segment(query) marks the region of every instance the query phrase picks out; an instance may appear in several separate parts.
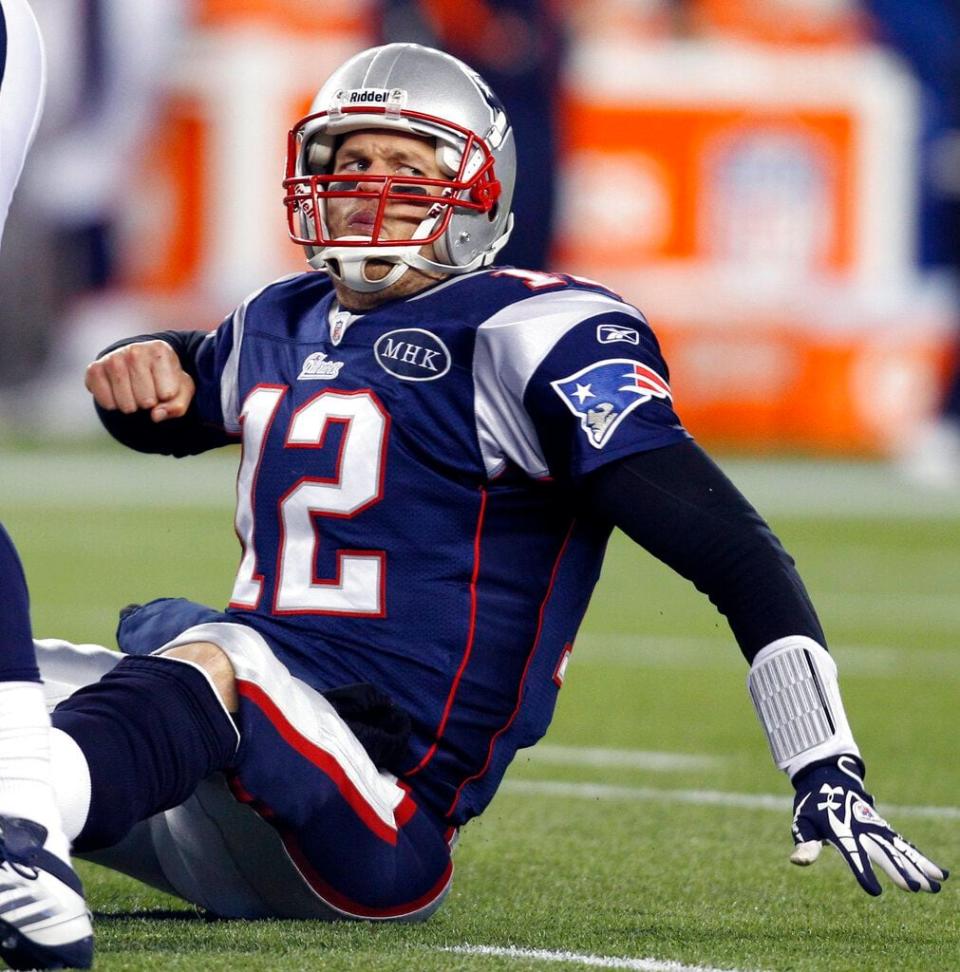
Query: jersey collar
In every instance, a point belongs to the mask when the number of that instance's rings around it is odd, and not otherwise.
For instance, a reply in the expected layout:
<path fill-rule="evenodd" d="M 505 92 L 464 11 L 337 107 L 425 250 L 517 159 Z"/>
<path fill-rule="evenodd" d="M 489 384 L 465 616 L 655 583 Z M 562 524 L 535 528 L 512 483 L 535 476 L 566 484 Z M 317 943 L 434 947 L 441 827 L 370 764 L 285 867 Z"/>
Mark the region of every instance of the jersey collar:
<path fill-rule="evenodd" d="M 369 311 L 355 313 L 341 307 L 334 296 L 327 314 L 328 328 L 331 341 L 335 346 L 339 345 L 350 326 L 362 317 L 379 309 L 374 307 Z M 464 280 L 490 272 L 490 267 L 464 274 L 452 276 L 410 296 L 398 300 L 414 301 L 431 296 Z"/>
<path fill-rule="evenodd" d="M 328 327 L 330 339 L 334 346 L 339 345 L 348 328 L 364 314 L 354 313 L 342 308 L 334 301 L 331 306 L 327 316 Z"/>

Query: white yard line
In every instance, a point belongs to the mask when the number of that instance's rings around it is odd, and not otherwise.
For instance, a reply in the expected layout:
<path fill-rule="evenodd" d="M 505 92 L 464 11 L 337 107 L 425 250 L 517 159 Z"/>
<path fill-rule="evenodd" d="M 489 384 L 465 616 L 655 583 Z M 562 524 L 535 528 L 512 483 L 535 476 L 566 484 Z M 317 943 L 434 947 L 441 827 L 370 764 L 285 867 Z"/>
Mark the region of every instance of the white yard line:
<path fill-rule="evenodd" d="M 947 593 L 904 593 L 891 590 L 881 591 L 858 591 L 836 592 L 814 589 L 809 593 L 821 612 L 841 614 L 845 617 L 870 619 L 875 623 L 904 623 L 919 619 L 919 623 L 928 628 L 955 630 L 960 620 L 960 604 L 954 591 Z"/>
<path fill-rule="evenodd" d="M 26 505 L 73 502 L 79 505 L 129 505 L 161 501 L 171 505 L 232 504 L 238 456 L 222 450 L 182 460 L 103 449 L 65 454 L 53 446 L 34 452 L 0 450 L 0 495 Z M 796 461 L 723 459 L 721 465 L 764 515 L 773 517 L 794 516 L 935 519 L 960 517 L 960 490 L 921 492 L 904 484 L 890 467 L 881 463 L 824 460 Z"/>
<path fill-rule="evenodd" d="M 892 517 L 921 520 L 960 516 L 960 489 L 923 489 L 906 483 L 891 465 L 879 462 L 844 461 L 835 459 L 817 460 L 721 459 L 720 464 L 762 514 L 771 517 L 800 515 L 827 518 L 845 517 L 882 518 Z"/>
<path fill-rule="evenodd" d="M 692 668 L 746 673 L 747 667 L 731 634 L 725 632 L 714 637 L 659 636 L 585 631 L 577 637 L 570 665 L 572 678 L 579 666 L 610 665 L 632 668 Z M 852 674 L 891 679 L 907 674 L 916 677 L 943 679 L 960 677 L 960 652 L 943 649 L 925 649 L 912 645 L 832 644 L 830 648 L 838 663 L 841 675 Z M 937 606 L 950 615 L 957 613 L 957 606 L 943 599 Z M 949 620 L 952 629 L 958 620 L 933 618 L 936 626 Z M 878 607 L 884 599 L 877 595 L 870 600 Z M 918 603 L 913 606 L 924 615 L 922 608 L 931 606 Z"/>
<path fill-rule="evenodd" d="M 522 780 L 510 779 L 502 784 L 501 791 L 518 795 L 539 795 L 594 800 L 601 799 L 723 806 L 751 809 L 772 810 L 789 813 L 793 804 L 790 797 L 770 794 L 751 794 L 699 789 L 670 789 L 544 780 Z M 944 820 L 960 820 L 960 807 L 938 806 L 894 805 L 883 804 L 880 811 L 893 817 L 910 816 Z"/>
<path fill-rule="evenodd" d="M 120 452 L 59 455 L 52 453 L 0 453 L 0 493 L 7 502 L 29 507 L 42 507 L 53 504 L 72 505 L 83 508 L 133 508 L 154 504 L 177 508 L 214 506 L 230 509 L 236 501 L 236 472 L 239 456 L 234 448 L 176 460 L 169 457 Z"/>
<path fill-rule="evenodd" d="M 701 754 L 694 755 L 655 751 L 597 748 L 540 744 L 531 749 L 520 751 L 517 761 L 559 765 L 640 769 L 657 772 L 713 769 L 723 765 L 724 757 Z"/>
<path fill-rule="evenodd" d="M 738 972 L 734 969 L 721 970 L 717 968 L 699 965 L 689 965 L 678 962 L 644 958 L 611 957 L 555 950 L 473 945 L 464 945 L 444 948 L 440 951 L 469 955 L 477 955 L 573 964 L 596 968 L 628 970 L 639 970 L 639 972 Z"/>

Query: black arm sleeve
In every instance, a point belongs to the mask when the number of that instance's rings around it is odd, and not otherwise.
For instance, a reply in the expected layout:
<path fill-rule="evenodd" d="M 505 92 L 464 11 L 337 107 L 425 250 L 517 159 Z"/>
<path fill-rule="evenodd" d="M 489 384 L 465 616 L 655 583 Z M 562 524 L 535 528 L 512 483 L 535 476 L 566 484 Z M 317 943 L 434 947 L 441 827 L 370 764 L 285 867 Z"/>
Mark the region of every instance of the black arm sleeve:
<path fill-rule="evenodd" d="M 827 644 L 817 615 L 791 558 L 767 524 L 710 458 L 694 442 L 686 442 L 633 455 L 595 470 L 582 480 L 580 500 L 596 516 L 596 510 L 657 558 L 694 583 L 726 617 L 745 657 L 750 661 L 762 647 L 787 635 L 806 635 L 823 645 Z"/>
<path fill-rule="evenodd" d="M 201 421 L 195 399 L 183 416 L 158 423 L 153 422 L 148 411 L 142 410 L 128 415 L 116 410 L 107 410 L 95 403 L 98 417 L 108 432 L 119 442 L 138 452 L 163 454 L 178 457 L 197 454 L 235 441 L 222 430 L 205 424 Z M 172 330 L 126 338 L 111 345 L 98 354 L 99 358 L 122 346 L 149 340 L 163 340 L 173 347 L 185 371 L 196 381 L 198 376 L 195 361 L 197 348 L 207 335 L 207 331 L 176 331 Z"/>

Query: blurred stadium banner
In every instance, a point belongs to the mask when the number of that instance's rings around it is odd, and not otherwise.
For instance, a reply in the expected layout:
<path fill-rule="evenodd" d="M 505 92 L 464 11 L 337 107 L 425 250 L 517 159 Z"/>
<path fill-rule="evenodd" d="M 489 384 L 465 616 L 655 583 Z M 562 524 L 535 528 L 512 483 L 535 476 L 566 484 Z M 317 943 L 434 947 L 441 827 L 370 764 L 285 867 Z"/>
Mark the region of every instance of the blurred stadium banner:
<path fill-rule="evenodd" d="M 567 131 L 565 204 L 557 251 L 557 264 L 600 279 L 638 304 L 655 324 L 675 373 L 674 386 L 684 419 L 698 435 L 754 446 L 796 446 L 832 450 L 887 451 L 936 405 L 952 327 L 948 297 L 915 273 L 916 92 L 910 79 L 893 58 L 873 47 L 784 48 L 715 40 L 638 44 L 599 39 L 579 45 L 571 62 L 566 94 L 571 122 Z"/>
<path fill-rule="evenodd" d="M 680 412 L 695 435 L 752 450 L 791 447 L 822 452 L 886 453 L 935 408 L 954 333 L 950 296 L 914 269 L 917 95 L 912 79 L 893 57 L 862 40 L 852 4 L 783 0 L 701 0 L 689 6 L 689 26 L 697 36 L 679 38 L 665 1 L 596 0 L 573 6 L 571 48 L 563 92 L 565 145 L 553 268 L 598 279 L 642 307 L 664 341 Z M 186 57 L 180 64 L 128 236 L 151 243 L 126 247 L 128 285 L 181 326 L 215 323 L 244 296 L 275 276 L 304 267 L 301 253 L 286 240 L 280 188 L 287 128 L 306 111 L 315 88 L 342 59 L 369 44 L 373 4 L 346 0 L 205 0 Z"/>

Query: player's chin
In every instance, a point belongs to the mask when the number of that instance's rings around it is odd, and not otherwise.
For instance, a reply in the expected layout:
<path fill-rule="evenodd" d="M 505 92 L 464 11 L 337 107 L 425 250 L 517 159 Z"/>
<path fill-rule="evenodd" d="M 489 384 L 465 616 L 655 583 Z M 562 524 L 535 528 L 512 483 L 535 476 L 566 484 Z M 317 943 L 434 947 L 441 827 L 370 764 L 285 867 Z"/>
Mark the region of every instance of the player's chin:
<path fill-rule="evenodd" d="M 367 278 L 371 280 L 379 280 L 385 277 L 393 268 L 395 264 L 384 260 L 376 259 L 368 259 L 364 265 L 364 273 Z"/>

